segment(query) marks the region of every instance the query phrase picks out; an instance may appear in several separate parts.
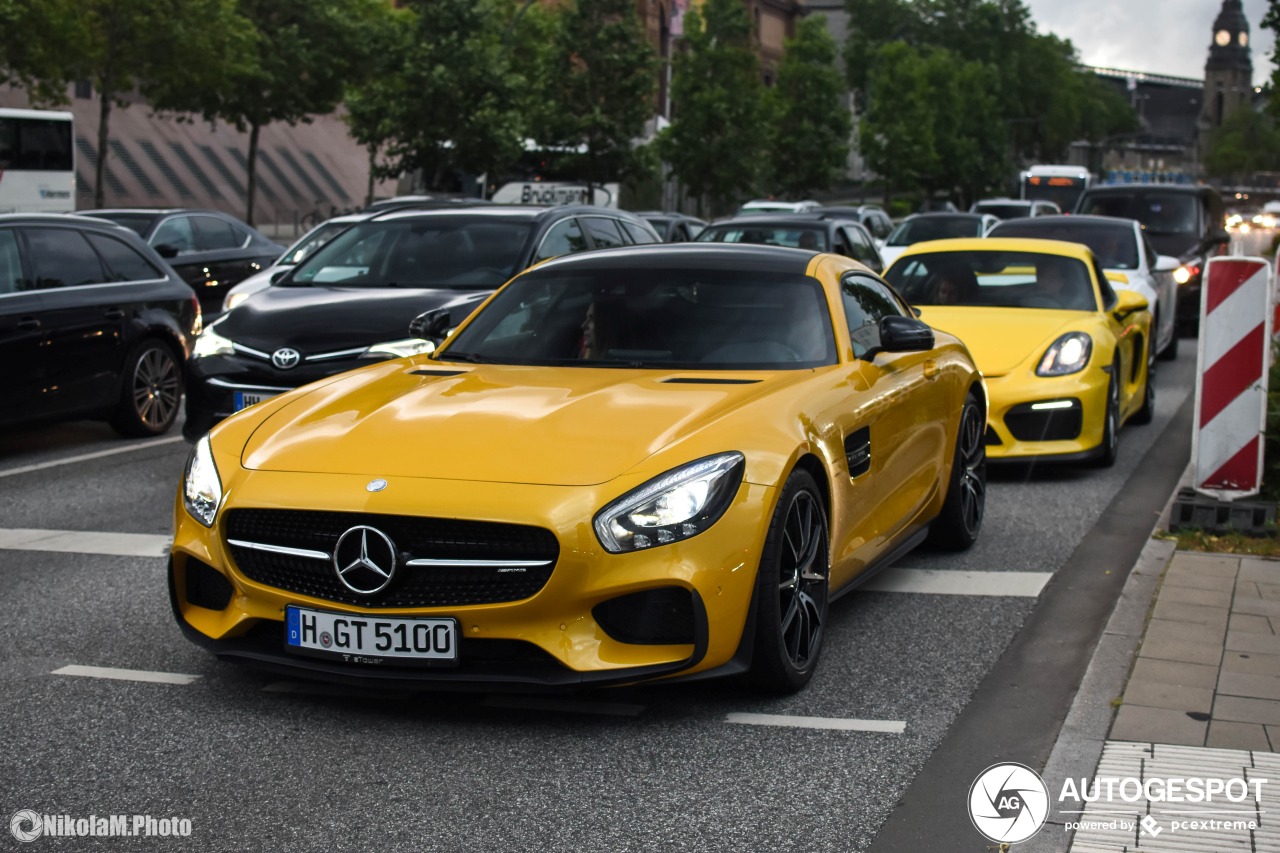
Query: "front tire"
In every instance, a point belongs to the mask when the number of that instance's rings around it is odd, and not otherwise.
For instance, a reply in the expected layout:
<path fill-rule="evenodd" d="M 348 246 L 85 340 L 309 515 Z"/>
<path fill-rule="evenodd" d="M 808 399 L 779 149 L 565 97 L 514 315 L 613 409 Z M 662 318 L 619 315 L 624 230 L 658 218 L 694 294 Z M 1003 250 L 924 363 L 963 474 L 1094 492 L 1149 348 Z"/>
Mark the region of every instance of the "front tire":
<path fill-rule="evenodd" d="M 787 479 L 771 523 L 757 575 L 757 610 L 752 667 L 748 678 L 757 688 L 774 693 L 793 693 L 806 685 L 815 670 L 825 633 L 829 601 L 830 548 L 826 509 L 817 484 L 810 473 L 797 468 Z"/>
<path fill-rule="evenodd" d="M 1104 418 L 1104 431 L 1098 454 L 1095 460 L 1095 467 L 1106 468 L 1114 466 L 1118 455 L 1118 435 L 1120 423 L 1119 384 L 1116 375 L 1118 368 L 1118 361 L 1111 366 L 1108 388 L 1107 406 Z"/>
<path fill-rule="evenodd" d="M 930 526 L 929 543 L 946 550 L 963 551 L 971 547 L 978 538 L 985 511 L 986 463 L 985 421 L 979 401 L 971 393 L 966 399 L 957 435 L 952 472 L 946 498 L 942 509 Z"/>
<path fill-rule="evenodd" d="M 126 360 L 122 376 L 120 397 L 109 423 L 121 435 L 129 437 L 153 437 L 167 432 L 176 420 L 182 396 L 182 370 L 180 362 L 172 349 L 160 340 L 150 339 L 139 344 Z"/>

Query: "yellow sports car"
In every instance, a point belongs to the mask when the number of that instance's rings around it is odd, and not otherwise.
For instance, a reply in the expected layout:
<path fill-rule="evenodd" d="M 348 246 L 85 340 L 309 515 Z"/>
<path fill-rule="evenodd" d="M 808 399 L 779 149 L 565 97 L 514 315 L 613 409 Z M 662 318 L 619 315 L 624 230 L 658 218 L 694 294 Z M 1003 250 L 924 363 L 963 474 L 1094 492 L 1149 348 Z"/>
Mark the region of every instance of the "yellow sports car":
<path fill-rule="evenodd" d="M 931 535 L 942 547 L 966 548 L 978 537 L 984 511 L 986 398 L 980 375 L 962 343 L 928 328 L 884 282 L 852 259 L 794 248 L 685 245 L 605 250 L 549 261 L 511 280 L 433 352 L 372 365 L 261 402 L 219 424 L 193 448 L 176 501 L 176 532 L 169 569 L 173 609 L 186 636 L 217 653 L 340 682 L 552 686 L 628 683 L 658 677 L 748 673 L 762 689 L 795 690 L 808 681 L 818 660 L 830 601 Z M 441 341 L 448 317 L 430 311 L 410 324 L 417 336 Z"/>
<path fill-rule="evenodd" d="M 1114 291 L 1090 249 L 1081 244 L 1044 240 L 995 238 L 932 241 L 911 246 L 886 273 L 886 277 L 932 327 L 957 335 L 972 351 L 990 392 L 987 449 L 991 459 L 1071 461 L 1090 461 L 1105 467 L 1115 463 L 1120 425 L 1126 422 L 1149 423 L 1154 410 L 1154 358 L 1151 345 L 1151 317 L 1146 299 L 1133 291 Z"/>

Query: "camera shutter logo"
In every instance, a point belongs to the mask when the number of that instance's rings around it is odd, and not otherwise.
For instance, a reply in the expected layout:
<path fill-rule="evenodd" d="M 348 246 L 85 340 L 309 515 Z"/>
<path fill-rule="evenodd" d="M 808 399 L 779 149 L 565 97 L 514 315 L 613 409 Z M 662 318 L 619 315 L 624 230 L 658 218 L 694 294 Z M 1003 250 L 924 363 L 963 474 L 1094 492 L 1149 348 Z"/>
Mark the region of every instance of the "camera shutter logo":
<path fill-rule="evenodd" d="M 296 349 L 285 347 L 276 350 L 271 357 L 272 364 L 279 369 L 284 370 L 288 370 L 297 366 L 301 359 L 301 355 Z"/>
<path fill-rule="evenodd" d="M 1032 838 L 1043 826 L 1049 813 L 1049 794 L 1044 782 L 1036 772 L 1016 762 L 992 765 L 975 779 L 970 789 L 968 803 L 970 817 L 976 829 L 989 840 L 999 843 L 1017 843 Z"/>
<path fill-rule="evenodd" d="M 32 810 L 26 809 L 19 811 L 12 816 L 10 826 L 11 834 L 20 842 L 26 843 L 33 842 L 43 834 L 43 821 L 41 815 Z"/>

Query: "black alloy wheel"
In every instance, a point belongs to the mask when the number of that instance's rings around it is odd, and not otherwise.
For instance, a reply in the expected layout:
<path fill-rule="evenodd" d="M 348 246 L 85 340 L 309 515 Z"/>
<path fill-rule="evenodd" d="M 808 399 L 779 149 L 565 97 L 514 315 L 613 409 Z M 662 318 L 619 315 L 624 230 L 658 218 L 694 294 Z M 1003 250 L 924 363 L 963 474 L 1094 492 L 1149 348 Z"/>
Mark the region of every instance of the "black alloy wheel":
<path fill-rule="evenodd" d="M 126 363 L 121 385 L 121 395 L 110 423 L 115 430 L 126 436 L 137 437 L 156 436 L 167 432 L 176 420 L 182 395 L 182 373 L 180 364 L 172 349 L 161 341 L 152 339 L 144 342 L 132 353 Z"/>
<path fill-rule="evenodd" d="M 1151 423 L 1154 417 L 1156 390 L 1155 386 L 1156 372 L 1156 356 L 1148 351 L 1147 366 L 1147 373 L 1145 377 L 1143 403 L 1140 409 L 1131 416 L 1130 422 L 1137 425 L 1145 425 Z"/>
<path fill-rule="evenodd" d="M 985 429 L 986 425 L 978 399 L 971 393 L 966 399 L 957 434 L 953 466 L 946 498 L 942 509 L 930 527 L 930 542 L 938 547 L 955 551 L 967 550 L 975 543 L 980 532 L 985 512 L 986 476 L 986 452 Z"/>
<path fill-rule="evenodd" d="M 758 573 L 756 634 L 751 679 L 758 687 L 774 692 L 795 692 L 807 683 L 816 667 L 825 632 L 829 601 L 830 548 L 826 509 L 815 480 L 807 471 L 796 469 L 788 478 L 773 518 Z"/>
<path fill-rule="evenodd" d="M 1099 454 L 1096 459 L 1096 467 L 1106 468 L 1114 466 L 1118 453 L 1118 435 L 1120 423 L 1119 384 L 1117 378 L 1118 360 L 1114 360 L 1109 372 L 1109 379 L 1106 410 L 1104 416 L 1104 429 L 1101 443 L 1099 447 Z"/>

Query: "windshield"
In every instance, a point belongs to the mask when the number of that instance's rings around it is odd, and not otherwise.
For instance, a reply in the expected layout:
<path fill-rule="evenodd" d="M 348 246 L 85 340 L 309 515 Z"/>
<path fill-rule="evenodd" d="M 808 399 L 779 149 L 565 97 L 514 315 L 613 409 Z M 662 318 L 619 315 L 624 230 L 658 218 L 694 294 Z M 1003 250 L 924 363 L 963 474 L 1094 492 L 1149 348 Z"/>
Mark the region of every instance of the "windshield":
<path fill-rule="evenodd" d="M 327 243 L 344 230 L 349 227 L 351 223 L 329 222 L 317 226 L 288 248 L 282 256 L 278 259 L 277 264 L 283 266 L 291 266 L 296 265 L 319 248 Z"/>
<path fill-rule="evenodd" d="M 1121 227 L 1081 222 L 1070 218 L 1066 221 L 1043 224 L 1043 219 L 1034 224 L 1015 224 L 1007 223 L 999 225 L 990 232 L 989 237 L 1027 238 L 1057 240 L 1084 244 L 1094 253 L 1105 269 L 1130 270 L 1139 268 L 1138 246 L 1132 226 Z"/>
<path fill-rule="evenodd" d="M 710 226 L 701 231 L 696 239 L 699 242 L 746 243 L 772 245 L 823 251 L 830 251 L 825 228 L 809 227 L 754 225 L 741 224 L 729 227 Z"/>
<path fill-rule="evenodd" d="M 884 276 L 911 304 L 923 306 L 938 305 L 1097 310 L 1097 301 L 1087 266 L 1079 259 L 1039 253 L 983 250 L 958 252 L 940 252 L 903 257 Z"/>
<path fill-rule="evenodd" d="M 1007 203 L 980 203 L 976 205 L 973 212 L 990 214 L 1002 219 L 1009 219 L 1023 217 L 1031 215 L 1031 207 L 1029 202 L 1009 202 Z"/>
<path fill-rule="evenodd" d="M 126 227 L 135 232 L 140 236 L 144 236 L 150 226 L 158 217 L 154 214 L 142 214 L 122 212 L 120 213 L 113 212 L 109 213 L 98 213 L 90 214 L 97 218 L 106 219 L 119 225 Z"/>
<path fill-rule="evenodd" d="M 1101 193 L 1087 197 L 1083 209 L 1078 213 L 1136 219 L 1143 224 L 1150 235 L 1178 235 L 1195 236 L 1199 235 L 1198 210 L 1198 197 L 1192 194 L 1150 192 L 1141 194 Z"/>
<path fill-rule="evenodd" d="M 886 244 L 890 246 L 906 246 L 918 242 L 942 239 L 982 237 L 982 218 L 976 216 L 954 216 L 922 217 L 909 219 L 899 224 L 888 237 Z"/>
<path fill-rule="evenodd" d="M 569 269 L 553 267 L 522 275 L 497 294 L 436 356 L 439 360 L 531 365 L 556 365 L 578 367 L 641 367 L 709 370 L 809 368 L 836 363 L 833 328 L 823 289 L 817 281 L 806 276 L 730 270 L 650 269 Z"/>
<path fill-rule="evenodd" d="M 469 216 L 433 216 L 427 217 L 364 222 L 353 225 L 299 263 L 291 277 L 281 283 L 294 285 L 337 284 L 341 286 L 494 289 L 516 273 L 533 225 L 527 220 Z"/>

